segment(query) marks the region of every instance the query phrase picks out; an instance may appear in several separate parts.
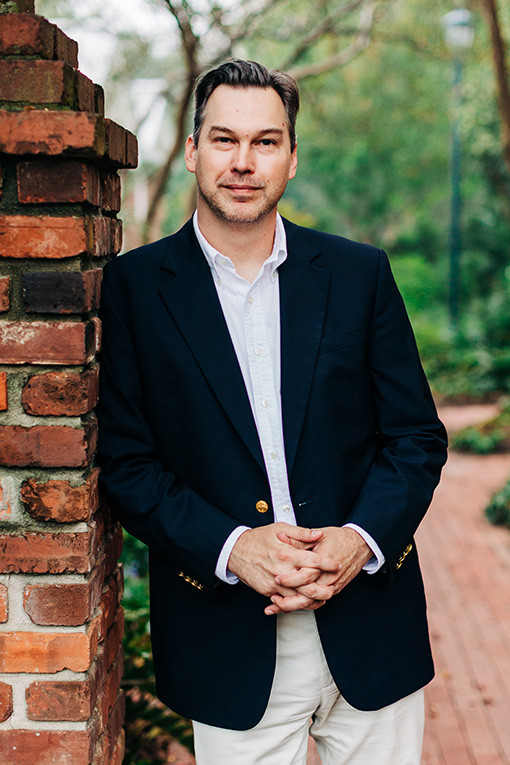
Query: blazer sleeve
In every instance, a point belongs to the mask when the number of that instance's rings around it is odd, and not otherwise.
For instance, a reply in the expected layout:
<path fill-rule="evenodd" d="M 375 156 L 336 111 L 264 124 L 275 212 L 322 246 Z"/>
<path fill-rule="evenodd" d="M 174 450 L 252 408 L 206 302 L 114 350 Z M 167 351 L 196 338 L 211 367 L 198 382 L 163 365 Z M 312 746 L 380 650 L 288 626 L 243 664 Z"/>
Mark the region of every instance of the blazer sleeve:
<path fill-rule="evenodd" d="M 438 418 L 434 403 L 421 364 L 414 337 L 403 301 L 395 283 L 386 254 L 380 250 L 379 269 L 370 325 L 368 356 L 377 425 L 378 449 L 348 520 L 360 526 L 376 540 L 386 559 L 386 570 L 393 570 L 413 536 L 430 503 L 446 457 L 447 437 L 444 427 Z"/>
<path fill-rule="evenodd" d="M 132 337 L 130 316 L 116 269 L 107 265 L 104 270 L 101 304 L 102 338 L 100 373 L 100 394 L 97 412 L 99 424 L 98 462 L 101 469 L 100 482 L 114 514 L 130 533 L 145 543 L 155 552 L 203 583 L 212 585 L 216 583 L 214 571 L 222 545 L 239 523 L 206 501 L 190 488 L 178 482 L 173 474 L 164 468 L 158 455 L 153 434 L 144 412 L 144 396 L 141 372 Z"/>

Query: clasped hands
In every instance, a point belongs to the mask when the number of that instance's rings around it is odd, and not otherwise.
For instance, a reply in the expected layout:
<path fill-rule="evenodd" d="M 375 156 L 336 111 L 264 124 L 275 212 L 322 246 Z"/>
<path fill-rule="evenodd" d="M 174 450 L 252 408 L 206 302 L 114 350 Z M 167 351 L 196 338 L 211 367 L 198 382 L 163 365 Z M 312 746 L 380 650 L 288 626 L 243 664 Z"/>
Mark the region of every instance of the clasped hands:
<path fill-rule="evenodd" d="M 372 556 L 372 552 L 364 540 L 354 529 L 341 527 L 325 527 L 312 530 L 279 522 L 245 531 L 239 538 L 232 549 L 228 565 L 229 570 L 247 585 L 270 598 L 271 602 L 264 610 L 267 615 L 298 610 L 315 610 L 340 591 L 355 577 Z"/>

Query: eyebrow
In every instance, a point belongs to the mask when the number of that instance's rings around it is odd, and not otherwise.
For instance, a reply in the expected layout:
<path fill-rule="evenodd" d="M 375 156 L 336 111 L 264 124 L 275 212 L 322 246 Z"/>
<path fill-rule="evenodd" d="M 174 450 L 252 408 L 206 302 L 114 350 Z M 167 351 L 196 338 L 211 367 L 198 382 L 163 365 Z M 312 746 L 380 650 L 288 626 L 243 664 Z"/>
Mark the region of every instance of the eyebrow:
<path fill-rule="evenodd" d="M 285 133 L 281 128 L 271 127 L 260 130 L 256 135 L 256 137 L 260 137 L 264 135 L 271 134 L 283 135 Z M 209 134 L 216 132 L 222 132 L 231 135 L 235 135 L 235 131 L 234 131 L 227 127 L 219 125 L 212 125 L 209 129 Z"/>

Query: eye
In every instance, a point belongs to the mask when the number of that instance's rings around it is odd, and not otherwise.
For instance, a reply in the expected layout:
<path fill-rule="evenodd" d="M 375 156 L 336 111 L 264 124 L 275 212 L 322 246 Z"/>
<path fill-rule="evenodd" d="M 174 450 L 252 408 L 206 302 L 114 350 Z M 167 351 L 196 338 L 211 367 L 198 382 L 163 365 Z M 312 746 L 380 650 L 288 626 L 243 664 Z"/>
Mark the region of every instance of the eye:
<path fill-rule="evenodd" d="M 231 143 L 232 141 L 231 137 L 225 136 L 217 136 L 214 140 L 215 143 L 220 143 L 224 144 Z"/>
<path fill-rule="evenodd" d="M 267 138 L 263 138 L 265 139 L 261 139 L 259 143 L 264 146 L 274 146 L 276 145 L 276 141 L 273 139 Z"/>

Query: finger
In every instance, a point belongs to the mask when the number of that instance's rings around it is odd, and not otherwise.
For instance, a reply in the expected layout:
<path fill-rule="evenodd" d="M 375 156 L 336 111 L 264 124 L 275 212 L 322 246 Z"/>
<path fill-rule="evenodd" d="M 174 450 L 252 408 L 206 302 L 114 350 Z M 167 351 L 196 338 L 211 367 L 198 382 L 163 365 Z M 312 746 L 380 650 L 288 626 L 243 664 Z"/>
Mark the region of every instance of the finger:
<path fill-rule="evenodd" d="M 298 526 L 286 525 L 284 533 L 290 538 L 299 542 L 308 543 L 315 543 L 323 537 L 323 531 L 320 529 L 310 529 Z"/>
<path fill-rule="evenodd" d="M 312 549 L 316 543 L 315 541 L 306 543 L 292 538 L 283 532 L 278 532 L 277 537 L 280 541 L 293 546 L 298 549 Z"/>
<path fill-rule="evenodd" d="M 309 608 L 313 603 L 313 599 L 301 594 L 297 594 L 286 597 L 282 597 L 278 595 L 272 596 L 271 600 L 273 604 L 277 606 L 282 612 L 287 613 L 298 610 L 303 610 Z"/>
<path fill-rule="evenodd" d="M 286 573 L 282 573 L 275 577 L 275 582 L 280 585 L 280 584 L 286 587 L 296 588 L 316 581 L 322 574 L 319 569 L 302 567 L 297 571 L 293 571 Z"/>
<path fill-rule="evenodd" d="M 332 598 L 335 593 L 336 595 L 337 589 L 335 586 L 331 586 L 321 585 L 316 582 L 311 584 L 302 586 L 297 588 L 298 593 L 306 596 L 315 600 L 328 600 Z"/>

